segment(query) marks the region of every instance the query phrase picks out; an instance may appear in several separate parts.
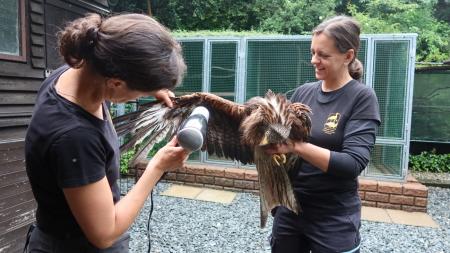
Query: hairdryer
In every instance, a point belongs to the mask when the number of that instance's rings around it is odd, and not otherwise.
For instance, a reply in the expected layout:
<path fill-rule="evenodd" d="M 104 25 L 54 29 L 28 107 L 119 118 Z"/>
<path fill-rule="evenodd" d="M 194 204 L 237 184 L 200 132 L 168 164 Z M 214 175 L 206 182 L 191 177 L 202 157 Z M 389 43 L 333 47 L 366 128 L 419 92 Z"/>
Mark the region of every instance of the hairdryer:
<path fill-rule="evenodd" d="M 209 118 L 209 112 L 207 108 L 202 106 L 199 106 L 194 109 L 190 115 L 181 125 L 177 133 L 177 138 L 179 145 L 185 149 L 190 153 L 201 149 L 206 139 L 206 135 L 208 122 Z"/>

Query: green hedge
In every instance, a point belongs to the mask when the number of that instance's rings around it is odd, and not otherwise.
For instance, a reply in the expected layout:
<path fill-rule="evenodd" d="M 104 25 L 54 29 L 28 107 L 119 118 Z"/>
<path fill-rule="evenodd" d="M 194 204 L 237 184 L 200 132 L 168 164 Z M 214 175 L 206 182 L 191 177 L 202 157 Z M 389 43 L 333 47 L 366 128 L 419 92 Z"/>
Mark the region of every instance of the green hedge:
<path fill-rule="evenodd" d="M 434 150 L 430 151 L 431 152 L 425 151 L 417 155 L 410 155 L 409 164 L 410 168 L 414 171 L 421 172 L 450 172 L 450 154 L 436 154 Z"/>

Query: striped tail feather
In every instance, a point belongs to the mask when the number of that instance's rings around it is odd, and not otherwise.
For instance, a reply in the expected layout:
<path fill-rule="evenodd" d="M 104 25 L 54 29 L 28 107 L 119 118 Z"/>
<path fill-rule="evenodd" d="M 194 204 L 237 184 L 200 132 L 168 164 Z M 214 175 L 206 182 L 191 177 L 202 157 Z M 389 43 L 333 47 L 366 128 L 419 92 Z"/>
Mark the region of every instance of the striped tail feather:
<path fill-rule="evenodd" d="M 260 224 L 261 228 L 264 228 L 266 224 L 269 211 L 278 206 L 284 206 L 297 214 L 300 209 L 295 197 L 294 193 L 288 174 L 288 169 L 292 166 L 288 165 L 294 163 L 298 156 L 289 156 L 288 161 L 286 164 L 280 166 L 273 163 L 271 157 L 259 148 L 255 149 L 255 162 L 258 173 L 258 176 L 260 184 L 260 213 L 261 211 Z"/>

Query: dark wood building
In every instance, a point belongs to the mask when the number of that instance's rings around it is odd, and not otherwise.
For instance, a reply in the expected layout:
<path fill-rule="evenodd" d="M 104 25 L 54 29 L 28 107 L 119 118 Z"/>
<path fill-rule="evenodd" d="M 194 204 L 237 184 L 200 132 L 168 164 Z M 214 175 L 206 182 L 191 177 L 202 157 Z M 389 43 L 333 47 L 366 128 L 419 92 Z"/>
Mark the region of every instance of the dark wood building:
<path fill-rule="evenodd" d="M 56 51 L 55 33 L 64 26 L 66 22 L 81 16 L 88 12 L 95 12 L 103 14 L 109 13 L 108 0 L 3 0 L 0 6 L 0 144 L 0 252 L 22 252 L 28 227 L 34 220 L 35 202 L 28 181 L 25 169 L 24 152 L 24 139 L 27 126 L 30 120 L 37 91 L 44 77 L 62 63 Z"/>

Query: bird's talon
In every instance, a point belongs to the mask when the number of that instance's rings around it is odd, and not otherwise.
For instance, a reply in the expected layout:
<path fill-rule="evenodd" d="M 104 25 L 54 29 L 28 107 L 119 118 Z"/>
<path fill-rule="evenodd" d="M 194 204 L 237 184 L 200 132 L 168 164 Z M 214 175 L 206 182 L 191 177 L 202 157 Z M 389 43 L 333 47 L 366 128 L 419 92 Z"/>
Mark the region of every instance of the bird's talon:
<path fill-rule="evenodd" d="M 286 155 L 284 154 L 282 154 L 280 155 L 282 159 L 282 163 L 285 164 L 287 160 L 286 157 Z"/>
<path fill-rule="evenodd" d="M 279 166 L 281 166 L 281 164 L 285 164 L 287 160 L 286 155 L 284 154 L 276 154 L 272 155 L 272 160 Z"/>
<path fill-rule="evenodd" d="M 276 154 L 272 155 L 272 159 L 279 167 L 280 165 L 280 164 L 278 160 L 280 159 L 280 156 Z"/>

